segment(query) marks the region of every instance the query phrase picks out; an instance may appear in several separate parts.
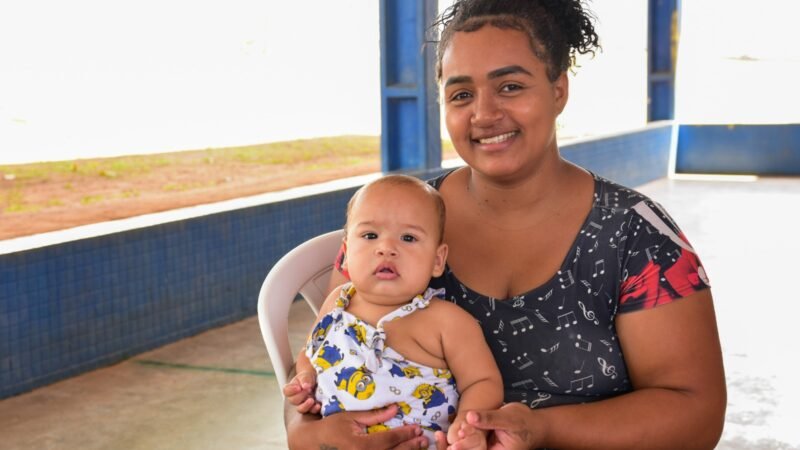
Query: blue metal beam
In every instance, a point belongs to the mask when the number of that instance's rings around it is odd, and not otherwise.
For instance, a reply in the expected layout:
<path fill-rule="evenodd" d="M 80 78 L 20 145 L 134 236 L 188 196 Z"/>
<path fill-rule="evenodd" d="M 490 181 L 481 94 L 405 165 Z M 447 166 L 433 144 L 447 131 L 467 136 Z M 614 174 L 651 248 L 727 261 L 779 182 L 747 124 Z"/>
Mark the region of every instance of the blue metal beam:
<path fill-rule="evenodd" d="M 437 14 L 437 0 L 380 0 L 380 26 L 381 100 L 382 122 L 381 146 L 382 170 L 386 172 L 398 170 L 421 170 L 441 167 L 441 142 L 438 91 L 434 73 L 435 57 L 435 44 L 425 44 L 426 31 Z"/>
<path fill-rule="evenodd" d="M 648 25 L 648 121 L 669 120 L 674 118 L 675 78 L 675 64 L 679 32 L 679 22 L 680 0 L 649 0 Z"/>

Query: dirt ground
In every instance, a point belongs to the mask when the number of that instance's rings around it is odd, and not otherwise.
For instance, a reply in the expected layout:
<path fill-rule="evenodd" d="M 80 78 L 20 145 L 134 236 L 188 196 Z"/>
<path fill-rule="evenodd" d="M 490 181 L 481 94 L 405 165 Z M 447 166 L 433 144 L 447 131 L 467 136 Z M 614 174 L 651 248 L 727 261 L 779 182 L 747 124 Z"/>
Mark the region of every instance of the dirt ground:
<path fill-rule="evenodd" d="M 238 164 L 208 165 L 186 155 L 183 161 L 155 169 L 144 175 L 119 179 L 103 177 L 86 177 L 79 182 L 71 181 L 69 175 L 57 174 L 51 176 L 45 181 L 24 186 L 25 202 L 48 206 L 11 212 L 0 212 L 0 239 L 6 239 L 150 213 L 247 196 L 381 170 L 377 159 L 353 165 L 325 167 L 311 167 L 307 164 L 278 164 L 268 167 L 243 163 Z M 0 191 L 11 191 L 12 180 L 0 178 Z"/>

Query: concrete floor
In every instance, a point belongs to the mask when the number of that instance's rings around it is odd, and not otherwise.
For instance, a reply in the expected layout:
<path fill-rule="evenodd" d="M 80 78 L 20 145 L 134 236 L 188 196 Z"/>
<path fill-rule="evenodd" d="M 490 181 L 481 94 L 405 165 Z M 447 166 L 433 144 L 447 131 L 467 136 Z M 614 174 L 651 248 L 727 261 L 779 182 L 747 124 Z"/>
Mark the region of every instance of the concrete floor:
<path fill-rule="evenodd" d="M 0 401 L 0 449 L 285 449 L 281 400 L 264 348 L 255 317 L 136 356 L 122 363 Z M 728 379 L 729 399 L 725 432 L 717 449 L 800 449 L 800 386 L 794 374 L 799 353 L 793 331 L 800 313 L 798 283 L 793 257 L 800 252 L 800 234 L 796 223 L 800 217 L 800 178 L 763 178 L 755 182 L 717 181 L 658 181 L 638 188 L 664 205 L 682 227 L 701 257 L 713 284 Z M 302 343 L 312 318 L 304 302 L 295 302 L 291 319 L 292 343 Z"/>

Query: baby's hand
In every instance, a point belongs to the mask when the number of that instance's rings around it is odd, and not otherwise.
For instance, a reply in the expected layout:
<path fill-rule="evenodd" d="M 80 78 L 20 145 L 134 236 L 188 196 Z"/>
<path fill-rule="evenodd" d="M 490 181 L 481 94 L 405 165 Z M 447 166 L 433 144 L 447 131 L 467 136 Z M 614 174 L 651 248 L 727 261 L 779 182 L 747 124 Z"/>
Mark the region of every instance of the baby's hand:
<path fill-rule="evenodd" d="M 483 450 L 487 449 L 487 432 L 476 428 L 464 421 L 453 423 L 449 430 L 447 435 L 448 449 L 455 450 L 466 450 L 470 449 Z"/>
<path fill-rule="evenodd" d="M 316 374 L 312 371 L 305 371 L 299 373 L 288 383 L 284 386 L 283 391 L 284 395 L 289 402 L 297 407 L 297 411 L 301 413 L 310 413 L 315 414 L 319 413 L 321 407 L 320 403 L 316 402 L 313 392 L 316 384 Z"/>

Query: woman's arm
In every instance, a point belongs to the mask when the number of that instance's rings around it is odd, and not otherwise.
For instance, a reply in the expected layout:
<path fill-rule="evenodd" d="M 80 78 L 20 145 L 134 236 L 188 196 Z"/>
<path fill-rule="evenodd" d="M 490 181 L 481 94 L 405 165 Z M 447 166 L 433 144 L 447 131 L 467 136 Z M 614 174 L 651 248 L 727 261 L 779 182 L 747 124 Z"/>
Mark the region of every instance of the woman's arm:
<path fill-rule="evenodd" d="M 315 414 L 300 414 L 289 402 L 284 402 L 284 419 L 286 430 L 288 448 L 293 450 L 312 449 L 356 449 L 394 449 L 398 450 L 422 448 L 428 444 L 419 425 L 409 425 L 384 431 L 379 433 L 366 434 L 366 427 L 384 422 L 397 415 L 397 406 L 393 405 L 379 410 L 359 412 L 341 412 L 322 418 Z"/>
<path fill-rule="evenodd" d="M 503 448 L 553 447 L 558 448 L 627 449 L 656 448 L 713 449 L 722 433 L 726 403 L 726 389 L 723 365 L 711 293 L 706 289 L 660 307 L 619 315 L 616 325 L 634 392 L 592 403 L 536 409 L 530 409 L 520 404 L 509 404 L 498 410 L 468 414 L 467 421 L 479 428 L 495 430 L 494 439 L 504 444 Z"/>

